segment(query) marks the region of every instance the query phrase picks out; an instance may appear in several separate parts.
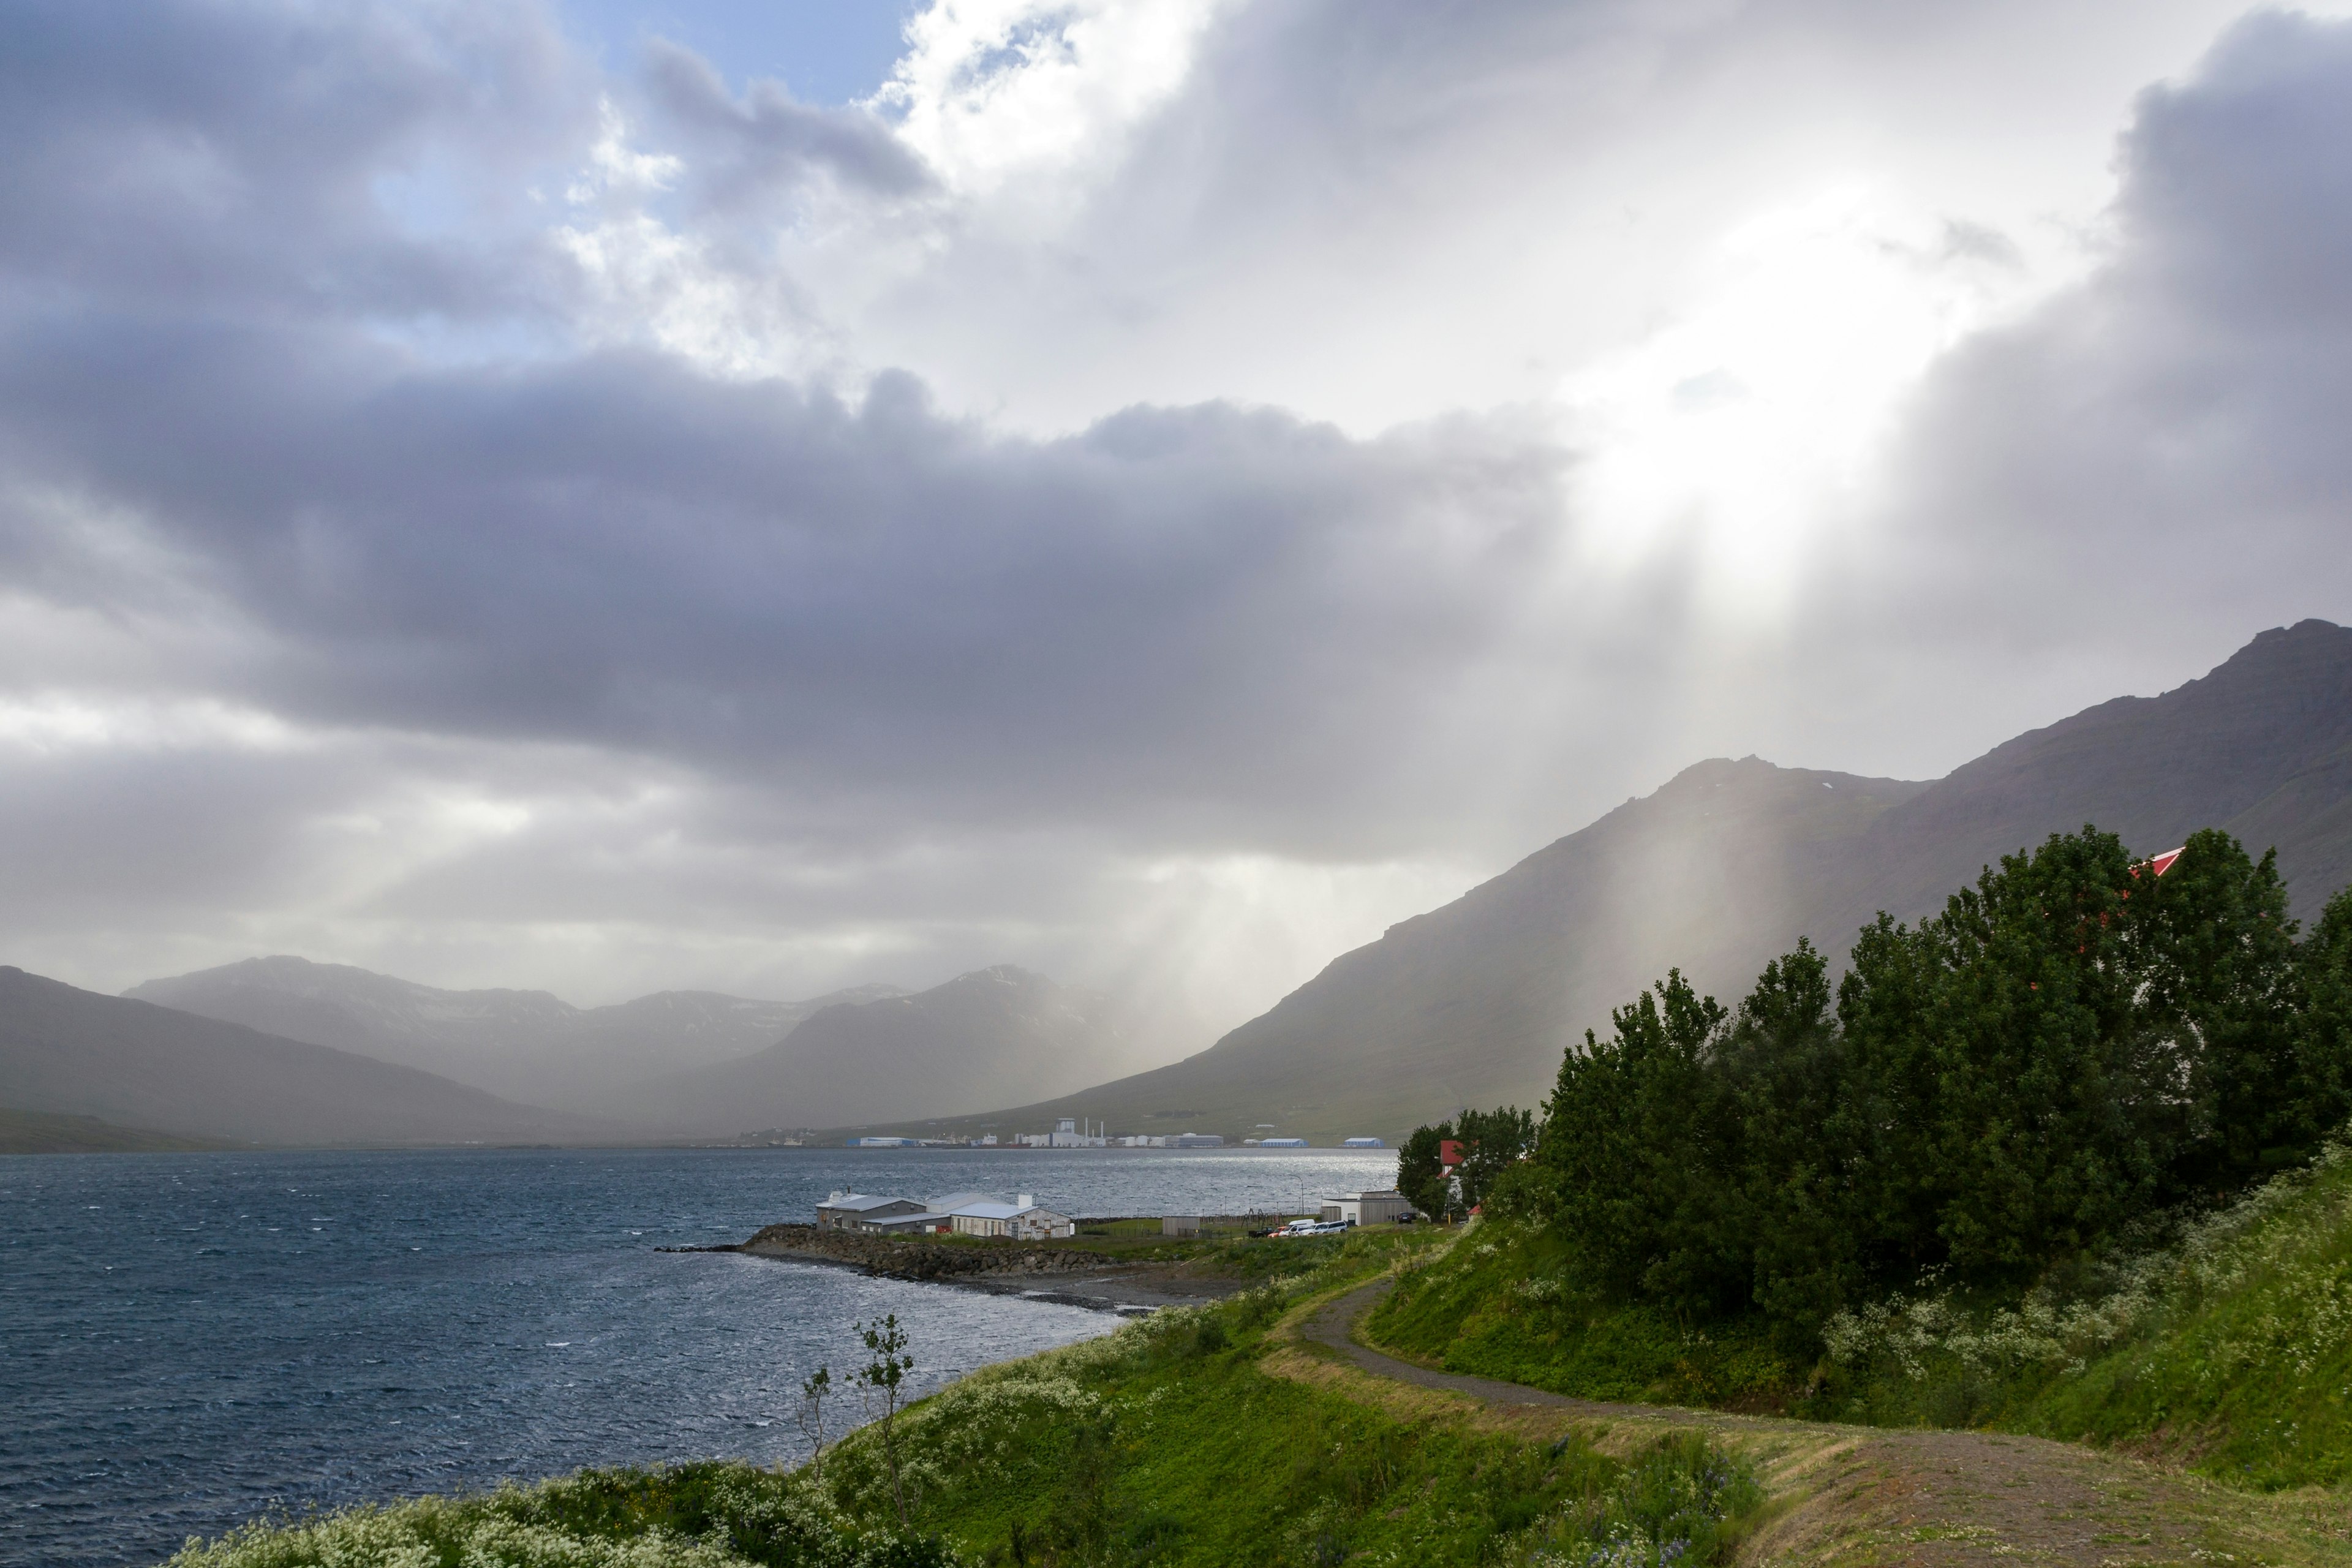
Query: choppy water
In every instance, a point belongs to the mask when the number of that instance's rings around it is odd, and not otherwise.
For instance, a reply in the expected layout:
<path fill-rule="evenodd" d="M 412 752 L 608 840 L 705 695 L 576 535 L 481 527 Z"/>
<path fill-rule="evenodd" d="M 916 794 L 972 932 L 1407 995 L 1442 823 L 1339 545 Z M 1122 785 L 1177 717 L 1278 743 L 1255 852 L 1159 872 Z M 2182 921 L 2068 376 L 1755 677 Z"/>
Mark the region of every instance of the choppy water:
<path fill-rule="evenodd" d="M 1089 1215 L 1294 1209 L 1304 1196 L 1387 1183 L 1394 1155 L 1318 1151 L 834 1151 L 339 1152 L 0 1157 L 0 1562 L 31 1566 L 147 1563 L 256 1515 L 526 1479 L 594 1464 L 730 1455 L 769 1463 L 796 1456 L 788 1395 L 817 1363 L 852 1364 L 851 1321 L 893 1310 L 909 1326 L 920 1377 L 940 1381 L 978 1366 L 1109 1331 L 1117 1321 L 1085 1310 L 730 1255 L 662 1254 L 656 1247 L 740 1239 L 766 1222 L 808 1218 L 816 1199 L 837 1185 L 923 1197 L 958 1189 L 1028 1192 L 1063 1211 Z"/>

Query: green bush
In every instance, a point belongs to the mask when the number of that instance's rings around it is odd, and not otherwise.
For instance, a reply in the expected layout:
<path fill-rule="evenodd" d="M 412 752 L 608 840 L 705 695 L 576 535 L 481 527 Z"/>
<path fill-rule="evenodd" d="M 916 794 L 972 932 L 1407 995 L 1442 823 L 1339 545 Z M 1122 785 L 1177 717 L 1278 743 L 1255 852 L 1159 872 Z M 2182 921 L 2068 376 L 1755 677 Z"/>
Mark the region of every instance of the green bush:
<path fill-rule="evenodd" d="M 171 1560 L 171 1568 L 956 1568 L 963 1560 L 940 1538 L 858 1528 L 806 1489 L 772 1473 L 737 1464 L 706 1463 L 643 1470 L 592 1470 L 539 1484 L 456 1499 L 426 1498 L 384 1507 L 364 1507 L 299 1521 L 262 1521 L 208 1544 L 193 1541 Z"/>

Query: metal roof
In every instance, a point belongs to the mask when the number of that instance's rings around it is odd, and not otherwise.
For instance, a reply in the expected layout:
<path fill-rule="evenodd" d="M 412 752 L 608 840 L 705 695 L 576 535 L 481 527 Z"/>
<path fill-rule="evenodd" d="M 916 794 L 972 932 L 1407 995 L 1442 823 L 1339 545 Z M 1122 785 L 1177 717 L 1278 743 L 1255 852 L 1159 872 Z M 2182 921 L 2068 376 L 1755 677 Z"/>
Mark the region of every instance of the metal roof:
<path fill-rule="evenodd" d="M 915 1201 L 899 1197 L 854 1194 L 844 1194 L 829 1198 L 818 1205 L 822 1209 L 848 1213 L 863 1213 L 873 1209 L 896 1204 L 911 1203 Z"/>

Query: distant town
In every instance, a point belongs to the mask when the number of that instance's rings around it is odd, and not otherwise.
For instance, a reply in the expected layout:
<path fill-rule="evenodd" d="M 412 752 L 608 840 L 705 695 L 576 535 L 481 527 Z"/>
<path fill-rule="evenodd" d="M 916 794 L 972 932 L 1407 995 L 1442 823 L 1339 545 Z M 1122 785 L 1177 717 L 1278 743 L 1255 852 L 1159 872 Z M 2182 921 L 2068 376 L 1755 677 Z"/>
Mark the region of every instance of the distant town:
<path fill-rule="evenodd" d="M 1108 1134 L 1100 1123 L 1084 1122 L 1076 1118 L 1062 1118 L 1053 1131 L 1018 1134 L 1002 1141 L 992 1132 L 971 1137 L 923 1137 L 906 1135 L 864 1135 L 848 1138 L 845 1146 L 855 1148 L 1125 1148 L 1212 1149 L 1226 1146 L 1223 1135 L 1203 1133 L 1152 1134 Z M 1241 1138 L 1239 1147 L 1305 1149 L 1312 1146 L 1307 1139 L 1293 1137 Z M 1387 1146 L 1381 1137 L 1362 1136 L 1343 1139 L 1338 1148 L 1357 1150 L 1377 1150 Z"/>
<path fill-rule="evenodd" d="M 1079 1222 L 1073 1216 L 1043 1206 L 1028 1193 L 1009 1201 L 978 1191 L 958 1192 L 926 1200 L 837 1189 L 815 1208 L 816 1230 L 906 1237 L 947 1235 L 1025 1241 L 1066 1239 L 1076 1236 Z M 1325 1196 L 1312 1212 L 1251 1233 L 1272 1237 L 1342 1232 L 1359 1226 L 1412 1224 L 1421 1217 L 1411 1201 L 1393 1188 Z M 1170 1237 L 1200 1237 L 1206 1216 L 1190 1214 L 1160 1217 L 1160 1234 Z"/>

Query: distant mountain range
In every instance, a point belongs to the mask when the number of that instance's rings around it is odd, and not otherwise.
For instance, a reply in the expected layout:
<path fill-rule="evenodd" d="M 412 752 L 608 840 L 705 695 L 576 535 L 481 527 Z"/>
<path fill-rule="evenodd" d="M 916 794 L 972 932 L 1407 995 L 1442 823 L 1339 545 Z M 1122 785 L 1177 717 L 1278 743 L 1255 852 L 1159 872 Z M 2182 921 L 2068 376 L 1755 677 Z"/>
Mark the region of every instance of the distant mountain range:
<path fill-rule="evenodd" d="M 823 1008 L 769 1049 L 741 1059 L 679 1072 L 639 1086 L 631 1092 L 631 1114 L 651 1126 L 740 1131 L 778 1127 L 828 1127 L 881 1119 L 946 1116 L 991 1103 L 1067 1093 L 1135 1059 L 1135 1049 L 1106 998 L 1058 985 L 1045 976 L 1007 964 L 971 973 L 921 994 Z"/>
<path fill-rule="evenodd" d="M 543 991 L 446 991 L 352 967 L 273 956 L 137 985 L 127 996 L 273 1036 L 417 1069 L 515 1100 L 595 1120 L 606 1138 L 724 1137 L 763 1128 L 826 1126 L 877 1117 L 953 1114 L 1002 1100 L 1065 1093 L 1146 1063 L 1107 1000 L 1009 965 L 977 971 L 917 994 L 873 984 L 797 1003 L 758 1002 L 709 993 L 674 991 L 596 1009 L 576 1009 Z"/>
<path fill-rule="evenodd" d="M 628 1117 L 635 1087 L 649 1078 L 746 1057 L 773 1046 L 803 1020 L 828 1007 L 903 995 L 894 985 L 869 984 L 796 1003 L 757 1001 L 702 991 L 666 992 L 597 1008 L 579 1009 L 541 990 L 442 990 L 352 966 L 279 956 L 253 959 L 137 985 L 127 996 L 431 1072 L 506 1097 L 584 1114 Z"/>
<path fill-rule="evenodd" d="M 1565 1047 L 1673 965 L 1727 999 L 1744 994 L 1762 963 L 1805 935 L 1842 960 L 1857 929 L 1881 910 L 1916 920 L 2002 856 L 2091 822 L 2150 853 L 2177 846 L 2198 826 L 2224 826 L 2257 854 L 2275 845 L 2297 915 L 2306 920 L 2352 878 L 2352 630 L 2316 620 L 2264 633 L 2206 677 L 2155 699 L 2120 698 L 2010 742 L 1930 784 L 1779 767 L 1758 759 L 1704 761 L 1436 910 L 1393 925 L 1380 941 L 1342 955 L 1271 1010 L 1186 1060 L 1055 1100 L 940 1123 L 941 1131 L 1088 1115 L 1123 1131 L 1244 1132 L 1269 1124 L 1286 1136 L 1395 1135 L 1462 1105 L 1537 1104 L 1548 1091 Z"/>
<path fill-rule="evenodd" d="M 579 1142 L 613 1140 L 617 1128 L 515 1103 L 428 1073 L 134 1000 L 88 992 L 12 967 L 0 967 L 0 1108 L 57 1116 L 98 1118 L 119 1128 L 149 1130 L 175 1137 L 283 1144 L 347 1144 Z"/>

